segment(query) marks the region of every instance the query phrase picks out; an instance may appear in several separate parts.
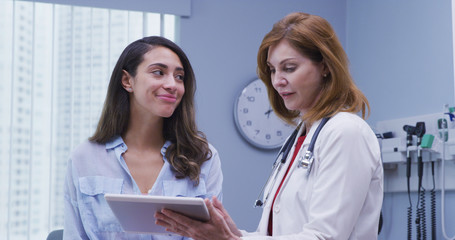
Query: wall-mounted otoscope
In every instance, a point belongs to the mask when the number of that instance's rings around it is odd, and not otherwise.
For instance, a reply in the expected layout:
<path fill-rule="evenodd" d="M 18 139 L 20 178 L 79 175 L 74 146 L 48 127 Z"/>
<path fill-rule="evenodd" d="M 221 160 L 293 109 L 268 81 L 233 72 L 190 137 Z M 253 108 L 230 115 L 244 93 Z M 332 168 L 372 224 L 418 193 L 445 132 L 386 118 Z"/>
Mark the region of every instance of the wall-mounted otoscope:
<path fill-rule="evenodd" d="M 423 238 L 426 239 L 426 228 L 425 207 L 426 209 L 425 202 L 425 190 L 422 185 L 423 171 L 423 167 L 422 148 L 421 143 L 422 145 L 422 139 L 426 131 L 424 122 L 417 122 L 415 129 L 415 134 L 417 138 L 417 157 L 418 179 L 418 199 L 416 208 L 417 210 L 416 222 L 417 226 L 417 239 L 419 240 Z"/>
<path fill-rule="evenodd" d="M 422 139 L 426 131 L 425 126 L 425 122 L 417 122 L 415 129 L 415 134 L 417 137 L 417 149 L 418 167 L 419 187 L 421 186 L 421 183 L 423 175 L 423 169 L 422 150 L 421 146 L 422 140 Z"/>
<path fill-rule="evenodd" d="M 411 158 L 410 151 L 409 147 L 412 146 L 413 135 L 415 134 L 416 127 L 408 125 L 404 125 L 403 128 L 403 129 L 406 133 L 406 150 L 407 168 L 406 175 L 409 180 L 411 173 Z"/>
<path fill-rule="evenodd" d="M 410 192 L 410 187 L 411 165 L 411 158 L 410 151 L 409 147 L 412 146 L 412 142 L 413 136 L 415 133 L 416 127 L 408 125 L 403 125 L 403 129 L 406 133 L 406 163 L 407 189 L 409 201 L 409 205 L 407 213 L 407 238 L 408 240 L 412 240 L 412 204 Z"/>

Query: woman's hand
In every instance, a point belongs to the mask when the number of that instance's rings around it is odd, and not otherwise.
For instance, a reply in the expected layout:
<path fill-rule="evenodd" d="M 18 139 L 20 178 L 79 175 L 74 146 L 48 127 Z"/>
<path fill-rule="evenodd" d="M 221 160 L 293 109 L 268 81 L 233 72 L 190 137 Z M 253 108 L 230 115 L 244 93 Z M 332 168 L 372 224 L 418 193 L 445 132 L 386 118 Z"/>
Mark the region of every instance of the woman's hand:
<path fill-rule="evenodd" d="M 241 237 L 242 235 L 242 234 L 236 226 L 236 225 L 228 213 L 225 209 L 220 201 L 215 197 L 213 197 L 212 200 L 212 204 L 221 215 L 224 219 L 226 223 L 229 227 L 230 229 L 236 236 Z"/>
<path fill-rule="evenodd" d="M 205 199 L 205 203 L 208 209 L 210 216 L 210 220 L 206 222 L 203 222 L 191 219 L 183 215 L 167 209 L 163 209 L 162 211 L 155 214 L 156 219 L 156 224 L 160 225 L 166 228 L 166 230 L 176 233 L 180 235 L 190 237 L 196 240 L 210 240 L 214 239 L 225 240 L 239 240 L 241 235 L 240 231 L 236 228 L 235 224 L 219 201 L 214 196 L 213 200 L 213 204 L 209 199 Z"/>

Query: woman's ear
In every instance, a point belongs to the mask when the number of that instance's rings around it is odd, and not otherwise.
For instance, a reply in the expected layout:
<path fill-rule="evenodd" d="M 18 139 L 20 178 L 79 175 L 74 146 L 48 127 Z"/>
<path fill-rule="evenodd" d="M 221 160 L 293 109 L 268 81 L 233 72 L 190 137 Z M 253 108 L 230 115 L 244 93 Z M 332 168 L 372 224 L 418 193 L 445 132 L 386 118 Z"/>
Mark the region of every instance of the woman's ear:
<path fill-rule="evenodd" d="M 322 68 L 321 72 L 323 77 L 326 78 L 330 73 L 330 71 L 325 62 L 326 61 L 322 61 L 321 64 L 322 64 Z"/>
<path fill-rule="evenodd" d="M 121 81 L 122 83 L 123 88 L 128 92 L 133 92 L 132 83 L 132 78 L 129 73 L 125 70 L 122 70 L 123 72 Z"/>

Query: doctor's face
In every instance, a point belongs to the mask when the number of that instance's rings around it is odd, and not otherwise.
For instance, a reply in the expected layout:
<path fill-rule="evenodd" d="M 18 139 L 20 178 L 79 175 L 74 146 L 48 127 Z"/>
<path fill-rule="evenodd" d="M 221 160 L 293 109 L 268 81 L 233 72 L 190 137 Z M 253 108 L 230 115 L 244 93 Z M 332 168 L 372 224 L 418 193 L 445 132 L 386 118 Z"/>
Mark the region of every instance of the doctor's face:
<path fill-rule="evenodd" d="M 303 55 L 292 46 L 289 43 L 285 38 L 278 43 L 269 48 L 268 53 L 267 63 L 270 69 L 272 84 L 274 88 L 282 98 L 287 109 L 292 110 L 298 110 L 303 114 L 313 106 L 319 98 L 321 92 L 324 67 L 323 63 L 316 63 Z"/>
<path fill-rule="evenodd" d="M 158 46 L 144 54 L 142 63 L 137 68 L 135 78 L 128 75 L 132 90 L 130 96 L 131 111 L 137 111 L 142 114 L 166 118 L 171 116 L 181 101 L 185 92 L 184 83 L 184 69 L 178 55 L 166 47 Z"/>

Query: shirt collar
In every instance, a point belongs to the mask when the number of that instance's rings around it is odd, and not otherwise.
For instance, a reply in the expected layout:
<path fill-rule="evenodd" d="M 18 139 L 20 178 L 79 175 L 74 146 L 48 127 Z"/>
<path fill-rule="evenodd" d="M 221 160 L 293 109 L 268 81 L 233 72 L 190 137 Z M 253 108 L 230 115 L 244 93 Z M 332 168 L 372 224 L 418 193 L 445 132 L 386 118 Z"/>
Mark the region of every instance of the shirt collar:
<path fill-rule="evenodd" d="M 110 141 L 105 144 L 105 146 L 107 150 L 114 149 L 120 146 L 126 146 L 126 145 L 121 137 L 122 136 L 116 136 Z M 167 149 L 171 144 L 171 143 L 168 139 L 164 144 L 162 148 L 161 149 L 161 153 L 164 157 Z M 164 158 L 165 160 L 165 157 Z"/>
<path fill-rule="evenodd" d="M 168 159 L 166 157 L 166 153 L 167 149 L 171 144 L 171 142 L 170 141 L 166 141 L 161 149 L 161 153 L 163 157 L 163 160 L 166 162 L 168 162 Z"/>
<path fill-rule="evenodd" d="M 120 137 L 122 136 L 117 136 L 113 138 L 111 138 L 113 139 L 105 143 L 106 149 L 109 149 L 107 150 L 112 149 L 113 149 L 123 144 L 124 144 L 124 142 L 122 138 Z"/>

